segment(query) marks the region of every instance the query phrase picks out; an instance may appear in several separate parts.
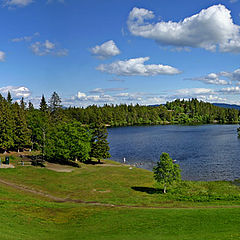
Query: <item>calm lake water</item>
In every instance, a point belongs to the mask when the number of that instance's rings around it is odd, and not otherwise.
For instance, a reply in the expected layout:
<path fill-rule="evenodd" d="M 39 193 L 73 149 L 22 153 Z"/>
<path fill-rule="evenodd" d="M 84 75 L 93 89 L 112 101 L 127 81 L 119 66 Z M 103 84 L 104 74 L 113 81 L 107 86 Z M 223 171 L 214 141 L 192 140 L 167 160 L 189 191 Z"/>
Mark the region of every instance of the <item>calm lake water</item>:
<path fill-rule="evenodd" d="M 113 160 L 123 162 L 124 156 L 128 164 L 136 164 L 140 167 L 151 170 L 159 158 L 162 152 L 168 152 L 173 159 L 176 159 L 182 170 L 182 178 L 186 180 L 202 180 L 206 181 L 219 180 L 232 180 L 240 178 L 240 139 L 237 135 L 237 129 L 238 125 L 210 125 L 192 126 L 166 125 L 164 126 L 148 126 L 126 127 L 112 128 L 108 129 L 109 134 L 107 139 L 110 143 L 110 151 Z"/>

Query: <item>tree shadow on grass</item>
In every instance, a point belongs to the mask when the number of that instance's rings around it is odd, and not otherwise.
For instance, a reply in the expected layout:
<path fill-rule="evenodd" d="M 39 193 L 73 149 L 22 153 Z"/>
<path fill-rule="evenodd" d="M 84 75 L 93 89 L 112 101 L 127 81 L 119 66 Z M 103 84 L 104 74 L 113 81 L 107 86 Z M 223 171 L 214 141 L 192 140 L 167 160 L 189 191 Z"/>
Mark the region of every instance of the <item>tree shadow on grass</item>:
<path fill-rule="evenodd" d="M 154 188 L 146 187 L 137 187 L 135 186 L 130 188 L 136 191 L 143 192 L 150 194 L 161 194 L 163 193 L 163 189 Z"/>
<path fill-rule="evenodd" d="M 105 163 L 101 162 L 100 162 L 92 160 L 88 160 L 83 162 L 85 163 L 83 164 L 97 165 L 99 165 L 100 163 L 100 165 Z"/>
<path fill-rule="evenodd" d="M 238 180 L 234 180 L 232 183 L 232 184 L 237 186 L 240 187 L 240 179 L 236 179 Z"/>

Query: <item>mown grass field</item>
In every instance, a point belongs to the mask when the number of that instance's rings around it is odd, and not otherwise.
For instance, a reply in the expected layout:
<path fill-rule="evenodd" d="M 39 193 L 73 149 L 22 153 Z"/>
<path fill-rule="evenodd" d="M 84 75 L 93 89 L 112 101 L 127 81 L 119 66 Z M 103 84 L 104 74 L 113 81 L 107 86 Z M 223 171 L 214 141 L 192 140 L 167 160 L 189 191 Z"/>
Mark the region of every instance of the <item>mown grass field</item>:
<path fill-rule="evenodd" d="M 176 187 L 170 190 L 167 195 L 163 195 L 153 181 L 152 173 L 141 169 L 129 169 L 129 166 L 123 166 L 107 161 L 105 165 L 84 165 L 79 169 L 74 168 L 73 172 L 67 173 L 61 173 L 42 168 L 18 166 L 14 169 L 0 169 L 0 179 L 46 193 L 63 198 L 98 202 L 123 206 L 96 206 L 89 204 L 66 202 L 55 202 L 49 198 L 0 184 L 0 235 L 1 240 L 56 239 L 102 240 L 119 239 L 131 240 L 136 239 L 182 239 L 212 240 L 231 239 L 240 239 L 240 187 L 229 182 L 184 182 L 180 187 Z"/>

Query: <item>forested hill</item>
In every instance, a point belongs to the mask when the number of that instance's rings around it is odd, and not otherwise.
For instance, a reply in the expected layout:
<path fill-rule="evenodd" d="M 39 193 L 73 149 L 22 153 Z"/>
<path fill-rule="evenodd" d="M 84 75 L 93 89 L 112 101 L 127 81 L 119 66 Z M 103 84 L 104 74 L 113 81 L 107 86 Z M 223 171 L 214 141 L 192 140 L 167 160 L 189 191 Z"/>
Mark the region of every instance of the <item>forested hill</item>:
<path fill-rule="evenodd" d="M 214 106 L 223 107 L 224 108 L 228 108 L 233 109 L 231 108 L 235 109 L 240 110 L 240 106 L 238 105 L 232 104 L 218 103 L 213 103 Z"/>
<path fill-rule="evenodd" d="M 240 114 L 239 110 L 233 109 L 228 109 L 215 106 L 209 103 L 203 102 L 196 99 L 186 100 L 179 100 L 179 99 L 172 102 L 168 102 L 164 105 L 155 106 L 125 105 L 127 104 L 113 105 L 104 105 L 102 108 L 95 105 L 84 108 L 75 108 L 75 107 L 66 109 L 65 112 L 70 118 L 73 118 L 85 124 L 90 124 L 96 122 L 101 122 L 110 126 L 127 126 L 131 125 L 154 124 L 197 124 L 220 123 L 238 123 Z"/>

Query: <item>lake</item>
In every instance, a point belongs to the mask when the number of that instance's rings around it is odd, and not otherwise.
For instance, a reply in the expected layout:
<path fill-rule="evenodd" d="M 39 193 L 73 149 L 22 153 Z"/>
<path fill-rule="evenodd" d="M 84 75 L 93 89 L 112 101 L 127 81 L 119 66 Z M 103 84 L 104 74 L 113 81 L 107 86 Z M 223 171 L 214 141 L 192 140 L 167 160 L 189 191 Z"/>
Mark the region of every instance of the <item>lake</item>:
<path fill-rule="evenodd" d="M 129 127 L 109 128 L 108 140 L 110 144 L 110 153 L 115 161 L 123 162 L 124 156 L 127 164 L 135 164 L 140 167 L 151 170 L 159 158 L 162 152 L 168 152 L 171 158 L 176 160 L 182 170 L 182 178 L 185 180 L 201 180 L 205 181 L 222 180 L 232 180 L 240 178 L 240 139 L 237 134 L 237 129 L 238 125 L 209 125 L 191 126 L 169 125 L 160 125 L 156 126 L 139 126 Z"/>

